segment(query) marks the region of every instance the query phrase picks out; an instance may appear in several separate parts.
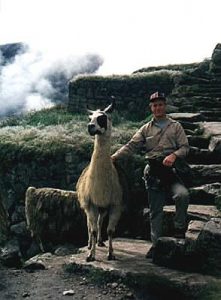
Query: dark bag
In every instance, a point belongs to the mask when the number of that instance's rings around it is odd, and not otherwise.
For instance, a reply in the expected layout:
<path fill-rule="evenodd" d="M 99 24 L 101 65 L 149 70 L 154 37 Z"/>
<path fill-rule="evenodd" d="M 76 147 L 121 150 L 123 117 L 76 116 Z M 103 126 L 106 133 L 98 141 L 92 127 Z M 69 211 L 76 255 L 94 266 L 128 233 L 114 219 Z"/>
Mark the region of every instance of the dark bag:
<path fill-rule="evenodd" d="M 177 157 L 173 166 L 175 168 L 177 175 L 186 187 L 190 187 L 193 186 L 193 175 L 194 177 L 193 171 L 189 165 L 186 161 L 185 159 Z"/>
<path fill-rule="evenodd" d="M 150 176 L 152 176 L 158 178 L 163 186 L 166 188 L 170 187 L 173 183 L 178 182 L 179 180 L 176 173 L 172 167 L 168 167 L 163 165 L 163 162 L 164 156 L 159 156 L 159 157 L 152 159 L 148 159 L 148 163 L 150 168 L 150 172 L 149 170 Z"/>

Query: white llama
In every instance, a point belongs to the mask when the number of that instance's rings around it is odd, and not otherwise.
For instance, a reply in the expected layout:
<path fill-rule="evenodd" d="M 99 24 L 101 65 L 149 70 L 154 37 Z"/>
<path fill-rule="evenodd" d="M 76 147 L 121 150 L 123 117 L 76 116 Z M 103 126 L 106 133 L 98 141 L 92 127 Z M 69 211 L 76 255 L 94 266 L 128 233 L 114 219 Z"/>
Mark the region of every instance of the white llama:
<path fill-rule="evenodd" d="M 95 257 L 96 241 L 100 247 L 104 245 L 101 235 L 101 229 L 104 217 L 108 212 L 109 220 L 107 229 L 108 241 L 108 260 L 112 260 L 116 258 L 113 254 L 112 237 L 121 214 L 123 206 L 122 201 L 122 187 L 121 187 L 117 171 L 111 159 L 110 153 L 111 143 L 111 128 L 112 124 L 110 114 L 113 110 L 115 103 L 114 100 L 106 109 L 102 110 L 90 111 L 90 121 L 88 125 L 88 131 L 90 135 L 95 136 L 94 149 L 90 163 L 83 171 L 77 183 L 76 189 L 81 208 L 85 211 L 87 217 L 88 235 L 88 245 L 89 253 L 86 260 L 89 261 L 94 261 Z"/>

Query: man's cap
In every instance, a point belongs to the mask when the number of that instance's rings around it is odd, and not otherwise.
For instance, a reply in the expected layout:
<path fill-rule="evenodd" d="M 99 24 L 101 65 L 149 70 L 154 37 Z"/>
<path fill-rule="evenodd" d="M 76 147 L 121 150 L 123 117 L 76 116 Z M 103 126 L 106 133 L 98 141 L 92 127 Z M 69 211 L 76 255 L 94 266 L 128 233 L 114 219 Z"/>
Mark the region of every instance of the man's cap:
<path fill-rule="evenodd" d="M 157 100 L 161 100 L 166 101 L 166 98 L 164 93 L 161 93 L 157 91 L 157 92 L 154 93 L 150 95 L 150 102 L 153 102 Z"/>

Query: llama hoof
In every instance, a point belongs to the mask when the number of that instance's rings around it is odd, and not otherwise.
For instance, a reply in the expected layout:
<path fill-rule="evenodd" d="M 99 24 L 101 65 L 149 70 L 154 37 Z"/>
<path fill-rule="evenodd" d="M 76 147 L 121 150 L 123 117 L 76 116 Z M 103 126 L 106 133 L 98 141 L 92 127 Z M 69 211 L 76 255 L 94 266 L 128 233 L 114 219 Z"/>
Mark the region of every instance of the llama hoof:
<path fill-rule="evenodd" d="M 101 247 L 106 247 L 105 243 L 103 241 L 99 241 L 101 242 L 98 242 L 98 246 Z"/>
<path fill-rule="evenodd" d="M 95 258 L 93 256 L 90 255 L 86 258 L 86 262 L 90 262 L 95 261 Z"/>
<path fill-rule="evenodd" d="M 116 259 L 114 255 L 113 254 L 109 254 L 107 258 L 109 260 L 115 260 Z"/>
<path fill-rule="evenodd" d="M 92 245 L 88 245 L 88 249 L 89 251 L 92 247 Z"/>

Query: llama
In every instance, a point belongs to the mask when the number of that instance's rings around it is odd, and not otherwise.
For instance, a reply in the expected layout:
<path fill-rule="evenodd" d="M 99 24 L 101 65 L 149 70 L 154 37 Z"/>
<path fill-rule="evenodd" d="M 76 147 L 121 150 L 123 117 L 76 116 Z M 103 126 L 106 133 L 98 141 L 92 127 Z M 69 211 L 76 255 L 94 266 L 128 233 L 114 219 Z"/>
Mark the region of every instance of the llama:
<path fill-rule="evenodd" d="M 81 207 L 85 212 L 87 217 L 88 237 L 88 246 L 89 252 L 86 261 L 95 261 L 96 241 L 99 246 L 104 246 L 101 235 L 101 230 L 104 217 L 108 214 L 109 218 L 107 229 L 108 241 L 108 260 L 114 260 L 115 258 L 113 253 L 112 238 L 114 232 L 121 215 L 123 207 L 123 203 L 122 196 L 123 192 L 120 183 L 117 171 L 113 164 L 110 154 L 111 142 L 111 130 L 112 124 L 110 114 L 113 110 L 115 105 L 114 99 L 113 102 L 104 110 L 89 111 L 90 115 L 90 121 L 88 125 L 88 131 L 91 136 L 95 136 L 94 148 L 90 163 L 83 171 L 77 183 L 76 188 L 79 202 Z"/>

